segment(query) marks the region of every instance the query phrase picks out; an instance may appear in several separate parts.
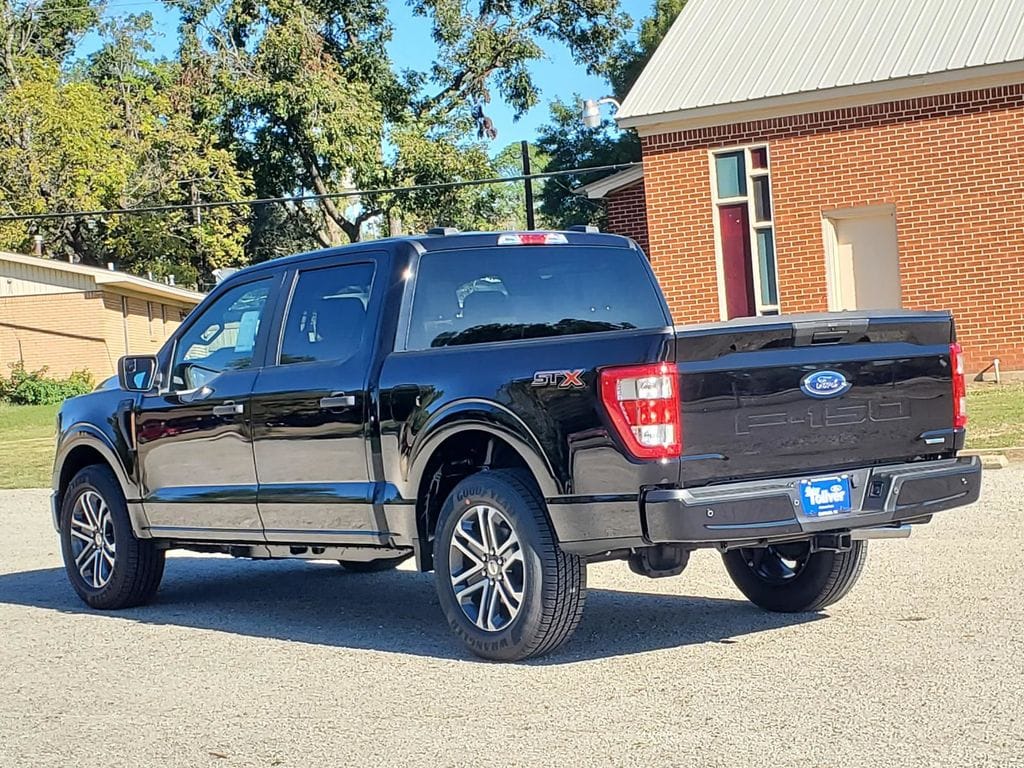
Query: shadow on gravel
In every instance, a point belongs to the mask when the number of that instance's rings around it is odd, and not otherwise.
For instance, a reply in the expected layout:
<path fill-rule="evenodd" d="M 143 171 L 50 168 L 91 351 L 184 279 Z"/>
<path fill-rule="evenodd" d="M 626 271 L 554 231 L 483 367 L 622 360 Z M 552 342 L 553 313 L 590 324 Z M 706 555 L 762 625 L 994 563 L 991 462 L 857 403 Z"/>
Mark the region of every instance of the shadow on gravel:
<path fill-rule="evenodd" d="M 335 565 L 285 561 L 240 562 L 224 558 L 171 557 L 155 603 L 141 608 L 105 613 L 86 608 L 73 593 L 62 568 L 0 574 L 0 603 L 45 608 L 73 614 L 92 614 L 156 625 L 173 625 L 337 647 L 376 650 L 451 659 L 474 659 L 448 631 L 436 598 L 432 575 L 403 571 L 375 574 L 353 574 Z M 743 601 L 684 596 L 590 589 L 582 624 L 569 644 L 557 654 L 527 663 L 538 665 L 553 665 L 711 642 L 728 643 L 749 634 L 822 619 L 820 614 L 768 614 Z"/>

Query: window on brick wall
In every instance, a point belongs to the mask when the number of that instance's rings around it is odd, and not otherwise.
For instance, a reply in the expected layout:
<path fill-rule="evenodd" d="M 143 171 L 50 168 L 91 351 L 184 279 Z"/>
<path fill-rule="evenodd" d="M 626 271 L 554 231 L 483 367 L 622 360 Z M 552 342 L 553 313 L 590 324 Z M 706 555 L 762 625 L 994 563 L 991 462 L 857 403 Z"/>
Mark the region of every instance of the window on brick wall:
<path fill-rule="evenodd" d="M 764 146 L 749 146 L 716 151 L 711 154 L 712 191 L 723 315 L 729 318 L 756 315 L 779 314 L 779 303 L 768 148 Z"/>

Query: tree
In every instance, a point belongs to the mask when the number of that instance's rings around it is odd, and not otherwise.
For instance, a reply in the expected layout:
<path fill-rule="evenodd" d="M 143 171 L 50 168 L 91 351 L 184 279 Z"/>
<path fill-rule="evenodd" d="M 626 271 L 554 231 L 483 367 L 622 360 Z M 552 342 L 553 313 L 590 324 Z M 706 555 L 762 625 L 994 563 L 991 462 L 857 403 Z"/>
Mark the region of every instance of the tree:
<path fill-rule="evenodd" d="M 541 129 L 537 145 L 550 158 L 547 170 L 565 170 L 633 162 L 640 159 L 639 143 L 634 134 L 619 132 L 609 120 L 605 120 L 599 128 L 593 129 L 584 126 L 580 118 L 579 96 L 571 103 L 556 101 L 551 106 L 552 122 Z M 604 222 L 604 210 L 601 205 L 573 192 L 578 186 L 597 180 L 604 174 L 572 174 L 553 178 L 542 188 L 540 208 L 542 213 L 554 227 L 563 228 L 576 224 L 595 224 L 601 226 Z"/>
<path fill-rule="evenodd" d="M 685 6 L 687 0 L 655 0 L 650 15 L 640 22 L 635 45 L 625 40 L 619 43 L 606 68 L 613 94 L 619 101 L 623 100 Z"/>
<path fill-rule="evenodd" d="M 16 7 L 11 0 L 0 0 L 0 89 L 15 87 L 20 83 L 23 65 L 31 69 L 33 61 L 49 61 L 62 65 L 83 35 L 97 24 L 99 16 L 99 4 L 89 0 L 45 0 L 38 2 L 31 0 Z"/>
<path fill-rule="evenodd" d="M 103 25 L 104 45 L 90 60 L 62 72 L 57 62 L 37 55 L 16 57 L 17 82 L 0 91 L 0 205 L 5 213 L 20 214 L 124 208 L 243 198 L 252 192 L 247 180 L 236 168 L 233 153 L 217 145 L 216 125 L 195 120 L 189 107 L 193 99 L 177 63 L 147 59 L 151 21 L 147 14 Z M 27 250 L 35 233 L 41 235 L 49 254 L 93 264 L 116 261 L 122 268 L 159 275 L 174 274 L 185 284 L 208 280 L 212 268 L 243 263 L 247 211 L 220 207 L 201 214 L 195 209 L 143 215 L 53 219 L 0 225 L 0 247 Z"/>
<path fill-rule="evenodd" d="M 551 122 L 541 129 L 538 144 L 550 157 L 549 170 L 611 165 L 639 161 L 641 157 L 639 140 L 632 131 L 620 131 L 609 117 L 605 117 L 598 128 L 592 129 L 584 127 L 580 118 L 580 98 L 577 94 L 572 103 L 557 101 L 551 105 Z M 602 71 L 608 78 L 611 94 L 618 100 L 623 100 L 684 6 L 687 0 L 655 0 L 650 16 L 641 21 L 636 41 L 620 40 Z M 599 180 L 605 173 L 562 177 L 559 183 L 547 184 L 542 195 L 541 211 L 560 227 L 578 223 L 604 224 L 603 206 L 572 192 L 577 186 Z"/>
<path fill-rule="evenodd" d="M 117 20 L 104 25 L 105 44 L 90 59 L 86 70 L 91 81 L 103 89 L 119 114 L 117 125 L 118 140 L 131 152 L 131 173 L 122 194 L 123 207 L 144 207 L 245 199 L 253 191 L 248 177 L 237 168 L 233 152 L 221 145 L 217 125 L 192 108 L 203 92 L 186 79 L 179 63 L 147 58 L 152 49 L 149 39 L 153 19 L 147 14 Z M 248 262 L 244 249 L 248 233 L 246 209 L 227 207 L 204 209 L 197 207 L 138 215 L 112 217 L 104 223 L 104 252 L 125 268 L 160 276 L 174 274 L 178 280 L 191 284 L 212 282 L 211 270 L 227 266 L 241 266 Z"/>
<path fill-rule="evenodd" d="M 114 106 L 98 86 L 86 81 L 63 81 L 56 64 L 35 58 L 19 58 L 17 84 L 0 93 L 0 208 L 6 213 L 26 214 L 73 210 L 92 210 L 116 205 L 131 173 L 131 158 L 124 148 L 111 139 L 116 128 Z M 37 231 L 64 256 L 91 253 L 97 239 L 94 225 L 80 218 L 41 222 Z M 33 235 L 23 223 L 0 224 L 0 246 L 26 249 Z"/>
<path fill-rule="evenodd" d="M 386 6 L 379 0 L 174 0 L 184 16 L 182 58 L 187 69 L 212 73 L 216 89 L 225 95 L 222 134 L 238 147 L 241 166 L 251 173 L 260 197 L 307 192 L 325 195 L 352 188 L 368 189 L 473 179 L 494 171 L 484 144 L 471 136 L 478 123 L 473 108 L 484 109 L 492 97 L 502 97 L 520 114 L 538 101 L 538 90 L 529 73 L 529 63 L 543 56 L 540 40 L 561 40 L 596 72 L 626 23 L 615 0 L 484 0 L 474 7 L 454 0 L 415 0 L 413 10 L 429 21 L 439 52 L 429 71 L 397 73 L 384 48 L 391 35 Z M 383 217 L 397 230 L 403 217 L 408 224 L 477 220 L 489 211 L 488 194 L 453 190 L 427 193 L 366 195 L 361 200 L 322 198 L 316 206 L 281 207 L 256 213 L 290 221 L 288 233 L 305 230 L 323 246 L 360 238 L 367 223 Z M 268 228 L 254 222 L 261 251 L 274 252 Z"/>

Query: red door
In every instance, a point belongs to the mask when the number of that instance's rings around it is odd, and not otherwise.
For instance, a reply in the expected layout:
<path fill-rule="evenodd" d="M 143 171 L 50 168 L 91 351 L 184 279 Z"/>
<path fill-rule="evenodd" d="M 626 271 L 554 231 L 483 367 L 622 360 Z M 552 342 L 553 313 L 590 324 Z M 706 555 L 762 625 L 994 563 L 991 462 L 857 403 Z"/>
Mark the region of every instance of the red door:
<path fill-rule="evenodd" d="M 727 318 L 752 316 L 756 314 L 753 287 L 752 264 L 750 254 L 750 241 L 747 203 L 719 206 L 721 244 L 722 248 L 722 266 L 725 278 Z"/>

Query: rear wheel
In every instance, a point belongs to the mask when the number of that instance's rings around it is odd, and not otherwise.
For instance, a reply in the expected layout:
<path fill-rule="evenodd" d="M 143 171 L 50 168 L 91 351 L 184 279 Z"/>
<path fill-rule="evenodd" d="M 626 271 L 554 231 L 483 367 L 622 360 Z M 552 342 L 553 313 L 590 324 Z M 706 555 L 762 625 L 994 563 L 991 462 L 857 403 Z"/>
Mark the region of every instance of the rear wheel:
<path fill-rule="evenodd" d="M 867 544 L 863 541 L 854 541 L 850 550 L 843 552 L 825 551 L 811 552 L 809 542 L 779 544 L 760 548 L 732 550 L 724 554 L 725 566 L 734 583 L 751 602 L 767 610 L 778 612 L 800 612 L 820 610 L 842 599 L 854 585 L 862 572 L 867 554 Z"/>
<path fill-rule="evenodd" d="M 137 606 L 149 602 L 156 593 L 163 575 L 165 555 L 152 541 L 137 539 L 133 533 L 124 497 L 113 473 L 105 466 L 94 465 L 84 468 L 76 474 L 65 492 L 60 517 L 60 537 L 65 568 L 72 586 L 83 601 L 95 609 L 118 609 Z"/>
<path fill-rule="evenodd" d="M 451 629 L 474 654 L 490 660 L 514 661 L 549 653 L 570 639 L 581 618 L 586 594 L 586 566 L 583 559 L 560 550 L 544 510 L 544 503 L 527 474 L 514 471 L 497 470 L 480 472 L 461 481 L 451 492 L 440 514 L 434 545 L 435 579 L 440 602 Z"/>
<path fill-rule="evenodd" d="M 374 573 L 387 571 L 395 569 L 403 562 L 408 559 L 411 555 L 403 555 L 398 557 L 388 558 L 382 558 L 366 561 L 344 560 L 338 560 L 339 564 L 346 570 L 357 573 Z"/>

